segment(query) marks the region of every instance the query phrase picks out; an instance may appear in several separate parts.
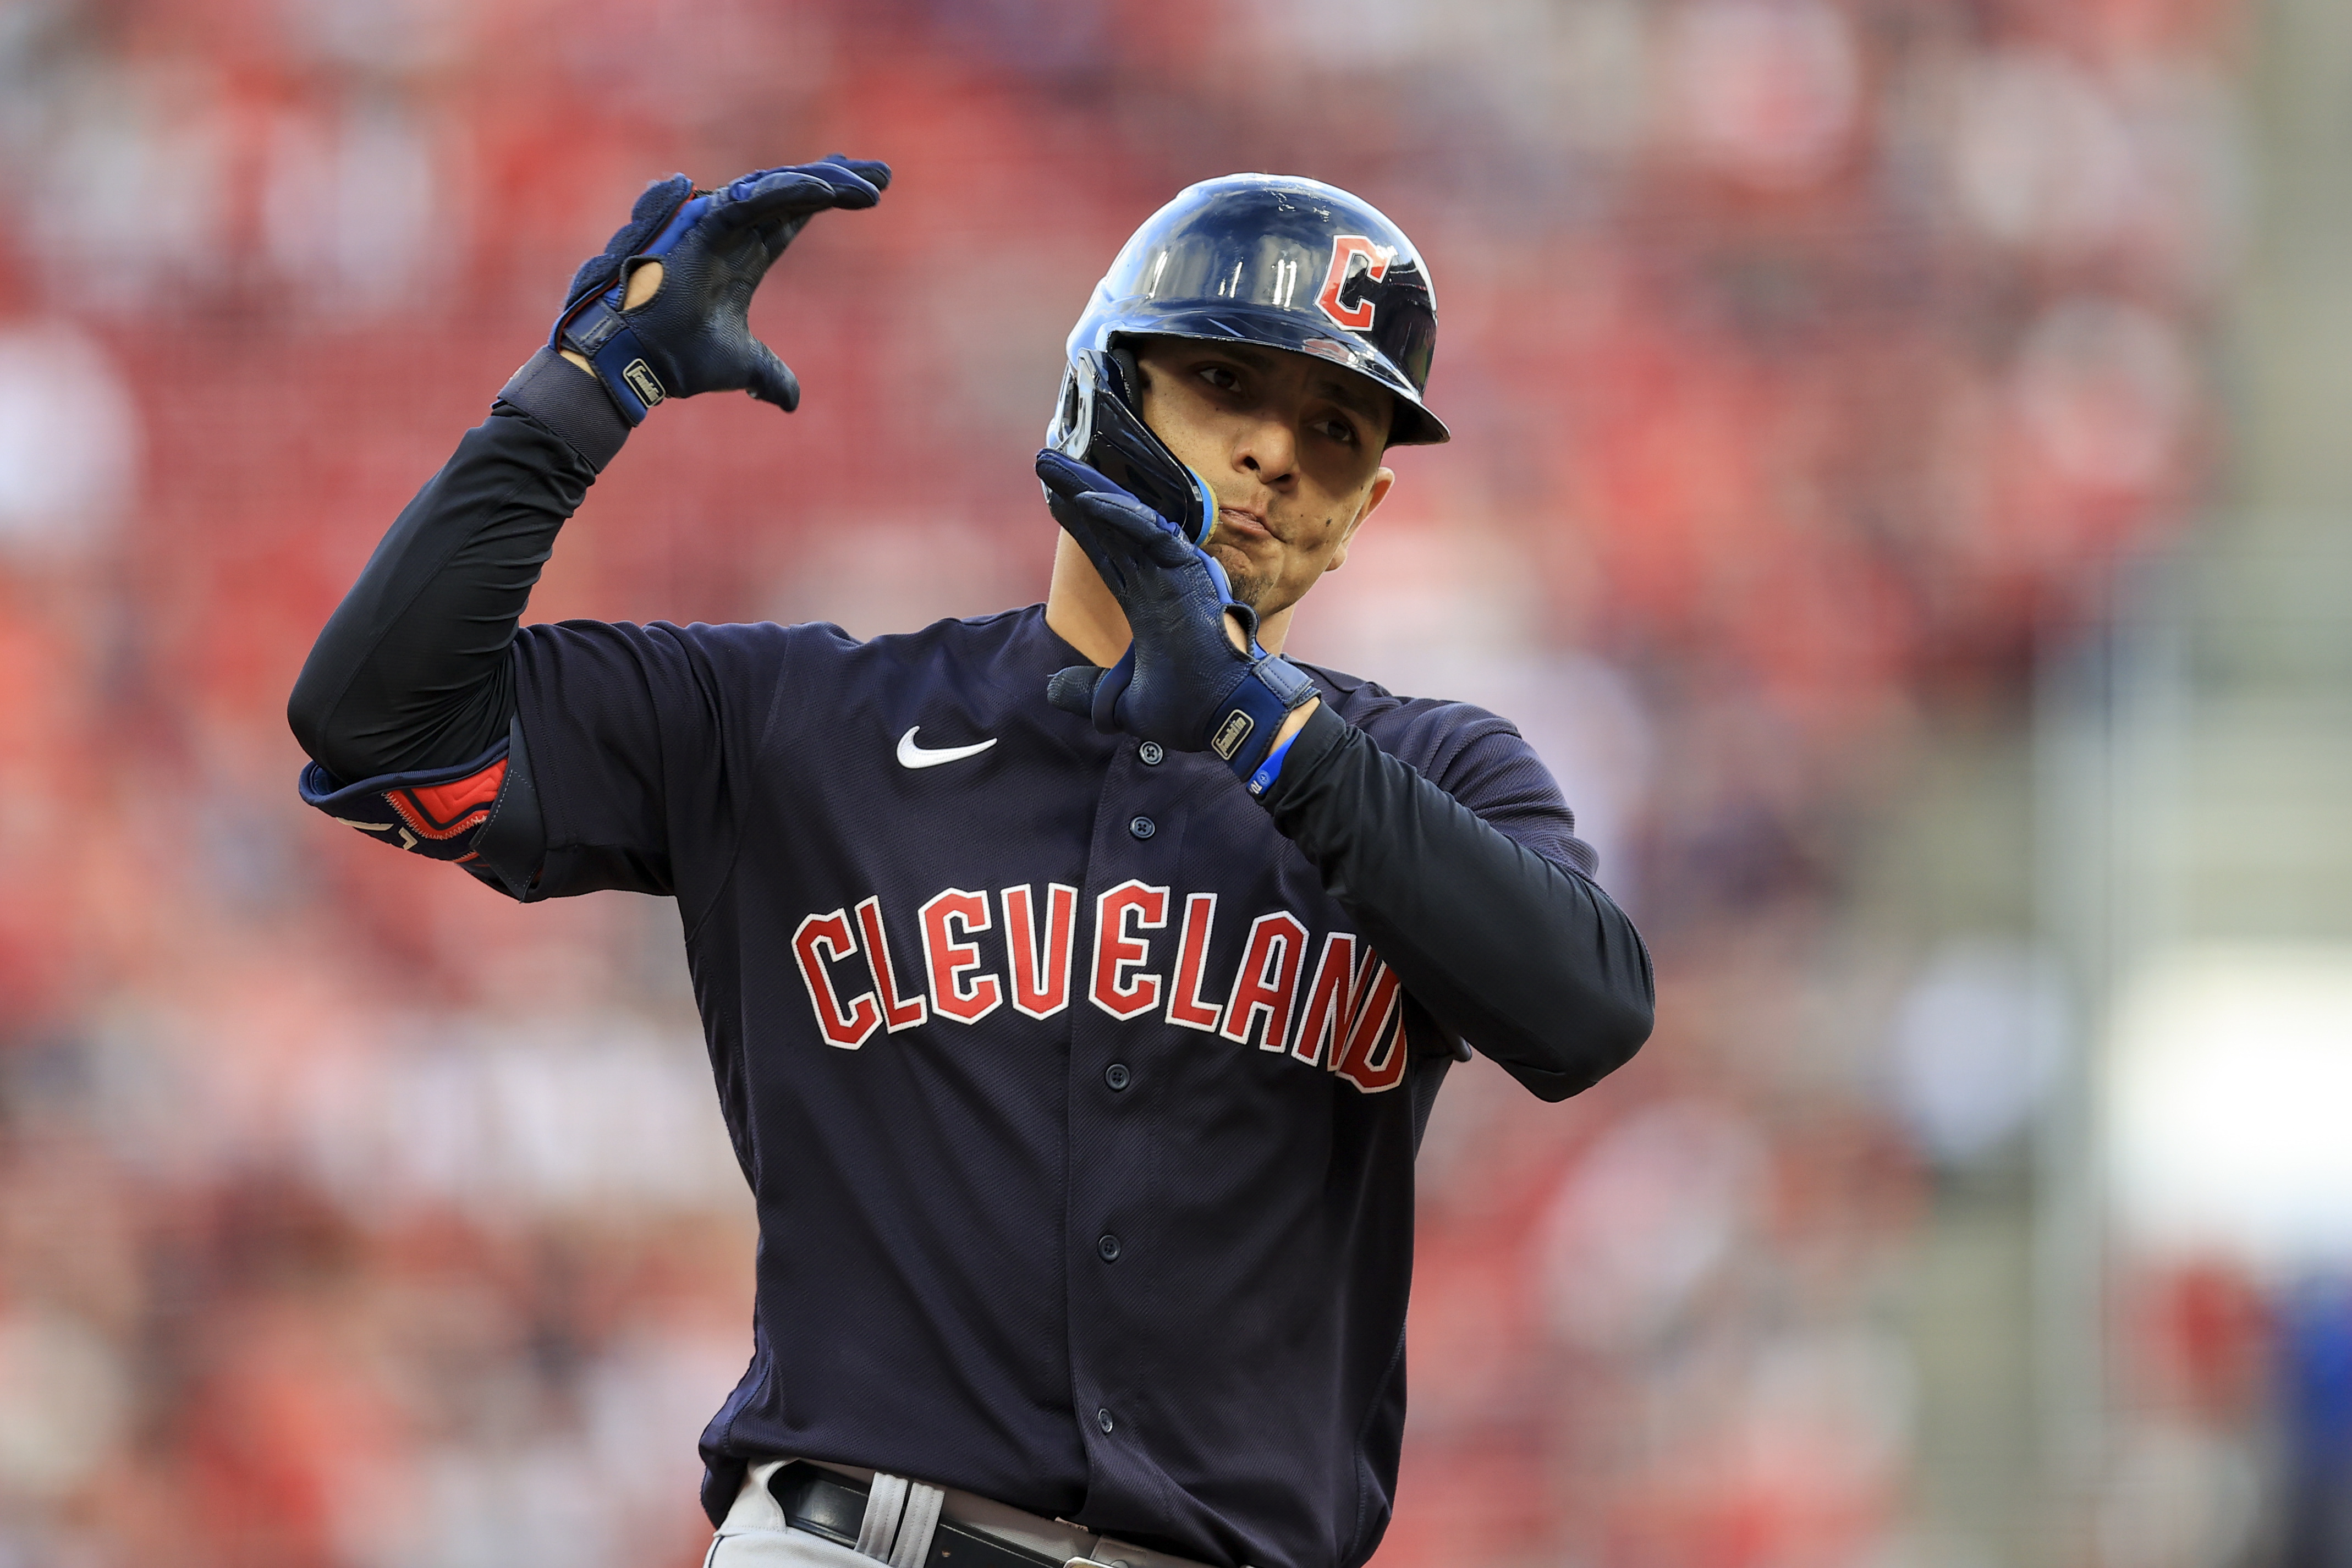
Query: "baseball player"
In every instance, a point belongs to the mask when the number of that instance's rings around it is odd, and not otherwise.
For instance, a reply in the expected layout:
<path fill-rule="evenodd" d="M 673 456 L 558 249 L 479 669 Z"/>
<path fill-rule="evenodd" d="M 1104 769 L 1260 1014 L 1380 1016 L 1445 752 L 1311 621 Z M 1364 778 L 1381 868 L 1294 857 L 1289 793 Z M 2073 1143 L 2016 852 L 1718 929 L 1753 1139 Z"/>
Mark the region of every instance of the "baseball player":
<path fill-rule="evenodd" d="M 748 300 L 774 259 L 815 213 L 875 205 L 889 181 L 883 165 L 837 157 L 698 192 L 683 175 L 651 185 L 604 253 L 582 267 L 551 336 L 394 524 L 319 639 L 290 701 L 307 801 L 370 837 L 448 862 L 523 902 L 620 888 L 677 899 L 724 1117 L 761 1220 L 751 1363 L 701 1437 L 714 1564 L 1338 1568 L 1370 1557 L 1389 1519 L 1402 1431 L 1415 1145 L 1448 1065 L 1480 1049 L 1546 1101 L 1578 1093 L 1629 1058 L 1652 1027 L 1652 975 L 1640 936 L 1602 891 L 1555 782 L 1506 720 L 1459 703 L 1413 699 L 1282 655 L 1293 608 L 1390 491 L 1387 449 L 1448 439 L 1423 401 L 1436 325 L 1427 269 L 1407 235 L 1365 202 L 1313 181 L 1242 174 L 1191 187 L 1147 221 L 1113 262 L 1068 340 L 1069 368 L 1035 473 L 1061 532 L 1046 602 L 859 643 L 832 625 L 517 624 L 559 529 L 635 426 L 674 400 L 731 388 L 792 410 L 798 384 L 746 324 Z"/>

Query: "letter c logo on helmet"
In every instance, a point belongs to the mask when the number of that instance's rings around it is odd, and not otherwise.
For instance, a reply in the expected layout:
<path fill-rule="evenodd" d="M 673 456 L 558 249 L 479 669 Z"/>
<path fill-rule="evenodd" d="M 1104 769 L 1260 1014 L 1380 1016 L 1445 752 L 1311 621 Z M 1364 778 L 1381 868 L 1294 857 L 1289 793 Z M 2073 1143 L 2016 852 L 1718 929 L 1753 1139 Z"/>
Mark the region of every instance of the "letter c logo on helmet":
<path fill-rule="evenodd" d="M 1336 323 L 1353 331 L 1369 331 L 1374 324 L 1375 304 L 1366 298 L 1352 307 L 1342 304 L 1342 295 L 1352 273 L 1351 263 L 1360 257 L 1367 263 L 1361 274 L 1371 284 L 1383 280 L 1394 251 L 1360 235 L 1334 235 L 1329 267 L 1316 303 Z"/>

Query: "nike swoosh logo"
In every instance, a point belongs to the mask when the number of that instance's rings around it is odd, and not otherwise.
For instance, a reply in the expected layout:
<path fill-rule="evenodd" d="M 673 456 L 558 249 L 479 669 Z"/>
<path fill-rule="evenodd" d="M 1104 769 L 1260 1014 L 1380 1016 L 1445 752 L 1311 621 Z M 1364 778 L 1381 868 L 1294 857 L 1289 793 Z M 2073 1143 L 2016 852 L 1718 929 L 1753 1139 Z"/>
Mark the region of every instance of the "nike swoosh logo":
<path fill-rule="evenodd" d="M 994 737 L 967 746 L 936 748 L 919 747 L 914 742 L 919 729 L 918 726 L 909 728 L 898 740 L 896 753 L 897 760 L 901 766 L 912 769 L 926 768 L 965 758 L 985 751 L 997 744 Z"/>

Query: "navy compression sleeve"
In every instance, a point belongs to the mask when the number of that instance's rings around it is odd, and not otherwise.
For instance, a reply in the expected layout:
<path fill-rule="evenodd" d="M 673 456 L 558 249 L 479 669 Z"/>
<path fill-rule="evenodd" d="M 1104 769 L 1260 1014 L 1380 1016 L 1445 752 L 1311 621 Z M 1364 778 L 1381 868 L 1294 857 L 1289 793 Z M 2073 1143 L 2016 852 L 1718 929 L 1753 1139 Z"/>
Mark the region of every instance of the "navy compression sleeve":
<path fill-rule="evenodd" d="M 404 509 L 319 637 L 289 700 L 289 723 L 307 753 L 343 780 L 459 763 L 479 754 L 507 733 L 516 706 L 510 650 L 517 625 L 559 530 L 620 442 L 584 422 L 597 411 L 565 395 L 581 391 L 603 401 L 595 382 L 557 360 L 549 372 L 537 358 L 509 384 L 489 419 L 467 434 L 450 460 Z"/>
<path fill-rule="evenodd" d="M 560 529 L 626 437 L 628 428 L 593 380 L 543 349 L 504 387 L 488 420 L 466 434 L 455 455 L 403 510 L 316 641 L 289 699 L 289 724 L 307 754 L 342 783 L 459 767 L 511 738 L 503 802 L 479 845 L 480 868 L 519 897 L 543 852 L 543 828 L 519 732 L 513 643 L 519 622 Z"/>
<path fill-rule="evenodd" d="M 488 420 L 467 434 L 450 460 L 404 509 L 317 640 L 289 700 L 289 722 L 306 753 L 345 781 L 456 764 L 479 755 L 506 735 L 517 704 L 511 649 L 516 628 L 558 533 L 627 432 L 593 382 L 543 350 L 506 388 Z"/>
<path fill-rule="evenodd" d="M 1559 1101 L 1589 1087 L 1629 1059 L 1652 1031 L 1654 997 L 1650 956 L 1633 924 L 1596 883 L 1507 837 L 1402 760 L 1391 757 L 1325 704 L 1303 726 L 1265 801 L 1278 829 L 1295 841 L 1412 994 L 1441 1022 L 1461 1033 L 1544 1100 Z"/>

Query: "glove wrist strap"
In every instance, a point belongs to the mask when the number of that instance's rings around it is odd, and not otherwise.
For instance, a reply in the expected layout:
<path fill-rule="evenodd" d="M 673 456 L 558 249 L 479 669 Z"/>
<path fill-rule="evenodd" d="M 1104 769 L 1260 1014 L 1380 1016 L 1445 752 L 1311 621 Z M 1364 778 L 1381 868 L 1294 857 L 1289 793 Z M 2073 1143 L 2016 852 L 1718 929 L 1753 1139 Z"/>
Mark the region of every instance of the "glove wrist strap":
<path fill-rule="evenodd" d="M 650 366 L 635 331 L 623 314 L 600 298 L 592 298 L 560 325 L 556 336 L 557 346 L 578 352 L 588 359 L 599 378 L 632 427 L 643 422 L 650 407 L 667 399 L 668 392 Z"/>
<path fill-rule="evenodd" d="M 1208 747 L 1230 767 L 1237 778 L 1248 784 L 1274 747 L 1276 737 L 1288 714 L 1318 695 L 1311 679 L 1280 656 L 1268 656 L 1255 663 L 1228 695 L 1212 727 Z"/>

